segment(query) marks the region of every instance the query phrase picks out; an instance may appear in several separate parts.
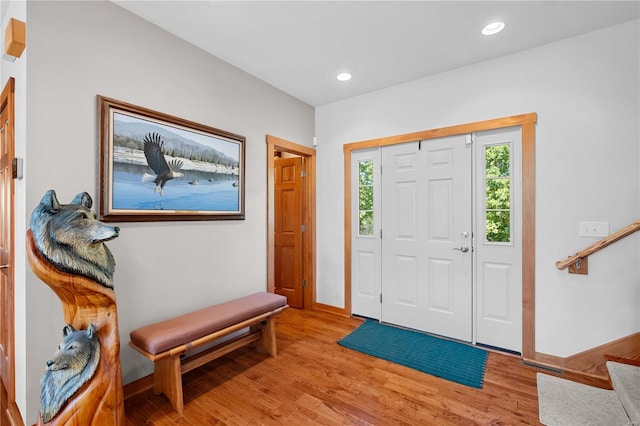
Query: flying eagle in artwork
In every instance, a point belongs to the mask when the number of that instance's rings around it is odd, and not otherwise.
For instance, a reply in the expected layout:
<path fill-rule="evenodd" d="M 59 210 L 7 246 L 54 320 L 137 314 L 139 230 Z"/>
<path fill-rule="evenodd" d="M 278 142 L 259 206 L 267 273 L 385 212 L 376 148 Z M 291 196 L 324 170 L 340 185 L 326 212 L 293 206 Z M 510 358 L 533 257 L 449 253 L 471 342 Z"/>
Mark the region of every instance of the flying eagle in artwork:
<path fill-rule="evenodd" d="M 166 161 L 162 150 L 164 142 L 158 133 L 149 133 L 143 138 L 144 146 L 144 153 L 149 167 L 154 171 L 155 175 L 144 173 L 142 180 L 144 182 L 149 182 L 153 181 L 155 184 L 154 192 L 159 192 L 162 197 L 164 186 L 168 180 L 185 176 L 180 171 L 183 165 L 183 161 L 174 159 L 169 162 Z"/>

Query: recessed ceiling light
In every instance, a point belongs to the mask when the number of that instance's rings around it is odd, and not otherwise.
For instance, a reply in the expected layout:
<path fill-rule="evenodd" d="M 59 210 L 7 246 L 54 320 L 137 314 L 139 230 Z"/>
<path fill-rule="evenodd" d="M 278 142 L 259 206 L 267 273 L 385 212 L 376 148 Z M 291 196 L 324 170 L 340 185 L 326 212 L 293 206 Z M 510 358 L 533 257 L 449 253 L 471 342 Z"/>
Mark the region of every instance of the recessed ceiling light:
<path fill-rule="evenodd" d="M 349 73 L 344 72 L 337 75 L 337 79 L 340 81 L 347 81 L 351 79 L 352 77 L 353 76 Z"/>
<path fill-rule="evenodd" d="M 493 35 L 498 33 L 504 29 L 506 25 L 502 22 L 496 21 L 498 22 L 493 22 L 485 26 L 482 30 L 482 34 L 485 35 Z"/>

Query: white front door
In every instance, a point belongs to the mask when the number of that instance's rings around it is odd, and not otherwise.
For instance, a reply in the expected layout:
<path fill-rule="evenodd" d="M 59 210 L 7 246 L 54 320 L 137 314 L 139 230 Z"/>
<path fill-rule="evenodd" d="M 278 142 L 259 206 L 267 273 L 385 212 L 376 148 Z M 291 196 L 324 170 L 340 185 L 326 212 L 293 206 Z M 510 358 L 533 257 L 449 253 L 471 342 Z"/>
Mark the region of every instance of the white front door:
<path fill-rule="evenodd" d="M 477 289 L 476 332 L 476 342 L 521 353 L 522 337 L 522 222 L 521 179 L 521 129 L 518 127 L 479 133 L 476 136 L 476 198 L 477 202 L 476 225 L 476 285 Z"/>
<path fill-rule="evenodd" d="M 352 284 L 352 313 L 465 341 L 521 352 L 522 328 L 522 265 L 521 142 L 521 129 L 517 127 L 477 133 L 472 143 L 470 134 L 354 151 L 351 164 Z"/>
<path fill-rule="evenodd" d="M 471 169 L 472 147 L 465 135 L 397 145 L 382 148 L 382 321 L 387 322 L 467 341 L 472 341 L 472 216 Z"/>
<path fill-rule="evenodd" d="M 382 234 L 382 321 L 423 330 L 426 325 L 423 316 L 424 303 L 426 298 L 424 258 L 425 254 L 426 221 L 420 219 L 424 212 L 426 199 L 423 192 L 425 170 L 421 163 L 422 158 L 419 148 L 419 142 L 411 142 L 382 148 L 382 205 L 381 212 Z"/>
<path fill-rule="evenodd" d="M 380 320 L 381 311 L 381 288 L 380 207 L 381 203 L 380 178 L 380 148 L 374 148 L 358 151 L 353 153 L 351 161 L 351 174 L 352 178 L 351 191 L 352 206 L 351 211 L 352 236 L 351 240 L 352 296 L 352 313 L 358 315 Z"/>

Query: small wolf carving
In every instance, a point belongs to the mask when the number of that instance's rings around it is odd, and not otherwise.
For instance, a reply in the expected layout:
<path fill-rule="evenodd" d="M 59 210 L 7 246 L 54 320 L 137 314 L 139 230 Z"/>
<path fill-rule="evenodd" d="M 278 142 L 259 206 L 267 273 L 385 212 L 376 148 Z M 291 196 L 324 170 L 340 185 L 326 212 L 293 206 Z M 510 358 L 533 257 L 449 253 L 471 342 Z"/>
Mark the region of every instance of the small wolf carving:
<path fill-rule="evenodd" d="M 94 280 L 106 287 L 113 288 L 113 276 L 115 268 L 115 261 L 111 252 L 104 243 L 115 238 L 119 235 L 119 227 L 106 225 L 97 219 L 94 213 L 90 210 L 92 206 L 92 200 L 88 193 L 84 192 L 77 195 L 70 204 L 60 204 L 54 190 L 48 190 L 39 204 L 34 210 L 31 216 L 30 225 L 34 238 L 36 247 L 43 256 L 58 269 L 65 272 L 81 275 Z"/>
<path fill-rule="evenodd" d="M 41 413 L 42 419 L 46 424 L 53 419 L 62 407 L 80 388 L 84 384 L 92 377 L 96 370 L 100 359 L 100 344 L 95 326 L 91 323 L 87 330 L 76 330 L 68 323 L 63 329 L 63 339 L 53 357 L 46 362 L 47 367 L 41 381 Z"/>

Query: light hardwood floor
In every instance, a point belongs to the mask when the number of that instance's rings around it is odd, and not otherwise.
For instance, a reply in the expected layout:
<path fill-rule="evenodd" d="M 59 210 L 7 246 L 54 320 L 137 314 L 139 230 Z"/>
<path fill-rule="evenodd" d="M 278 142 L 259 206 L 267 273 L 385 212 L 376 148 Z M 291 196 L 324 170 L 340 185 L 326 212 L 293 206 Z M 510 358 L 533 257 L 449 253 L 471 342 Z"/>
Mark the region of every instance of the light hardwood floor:
<path fill-rule="evenodd" d="M 183 375 L 185 408 L 182 414 L 174 412 L 164 396 L 156 396 L 150 389 L 125 400 L 126 425 L 366 425 L 538 425 L 538 406 L 536 386 L 536 370 L 522 365 L 519 358 L 494 352 L 489 354 L 483 389 L 475 389 L 438 378 L 339 346 L 336 342 L 358 326 L 362 321 L 326 313 L 288 309 L 277 319 L 278 356 L 272 359 L 262 350 L 241 349 Z"/>

